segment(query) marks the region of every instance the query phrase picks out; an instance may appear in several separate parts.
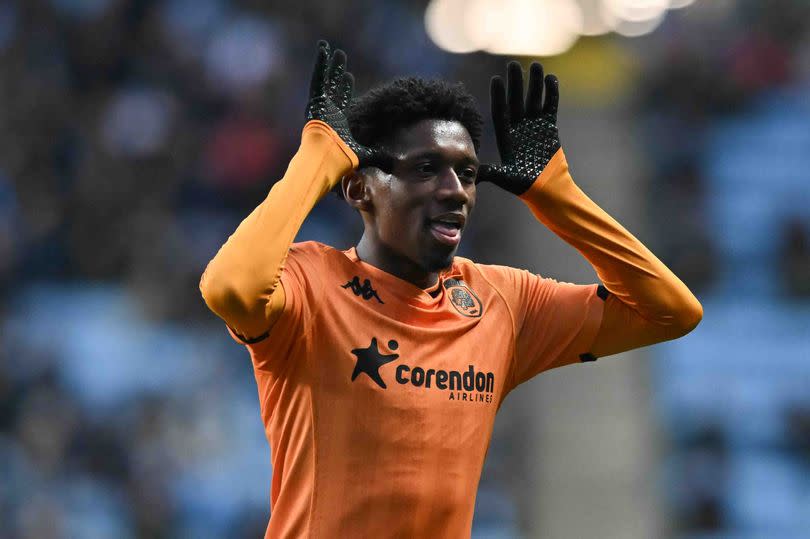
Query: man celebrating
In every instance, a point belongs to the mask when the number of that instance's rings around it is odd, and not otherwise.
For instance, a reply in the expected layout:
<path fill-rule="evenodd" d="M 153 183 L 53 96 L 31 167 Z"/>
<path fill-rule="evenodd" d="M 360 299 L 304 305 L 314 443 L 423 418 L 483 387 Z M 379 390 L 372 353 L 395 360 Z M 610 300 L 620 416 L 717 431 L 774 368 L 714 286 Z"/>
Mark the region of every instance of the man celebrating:
<path fill-rule="evenodd" d="M 226 322 L 234 338 L 247 345 L 251 355 L 265 428 L 272 453 L 271 519 L 265 537 L 469 537 L 476 490 L 497 411 L 505 396 L 517 385 L 546 370 L 676 338 L 691 331 L 702 318 L 702 307 L 684 284 L 642 244 L 586 196 L 572 181 L 556 128 L 558 82 L 537 64 L 531 65 L 527 95 L 524 100 L 522 69 L 514 62 L 508 66 L 507 84 L 495 76 L 491 88 L 492 112 L 502 164 L 480 164 L 476 157 L 483 124 L 472 98 L 461 86 L 413 78 L 397 79 L 352 102 L 353 77 L 345 71 L 346 54 L 320 42 L 301 145 L 284 176 L 220 249 L 201 279 L 201 291 L 209 307 Z M 593 265 L 604 286 L 560 283 L 517 269 L 479 264 L 454 256 L 475 203 L 477 183 L 488 180 L 520 197 L 537 219 L 580 252 Z M 344 252 L 316 242 L 292 243 L 301 224 L 318 200 L 338 184 L 347 203 L 361 214 L 366 230 L 356 246 Z"/>

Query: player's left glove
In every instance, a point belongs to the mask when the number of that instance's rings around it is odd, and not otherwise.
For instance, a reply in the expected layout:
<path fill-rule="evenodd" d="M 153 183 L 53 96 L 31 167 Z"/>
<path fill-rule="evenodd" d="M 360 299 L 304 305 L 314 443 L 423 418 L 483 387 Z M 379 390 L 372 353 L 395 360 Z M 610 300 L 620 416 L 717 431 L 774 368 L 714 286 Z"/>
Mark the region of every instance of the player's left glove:
<path fill-rule="evenodd" d="M 491 79 L 491 109 L 497 144 L 502 164 L 498 165 L 482 165 L 479 170 L 478 181 L 489 181 L 517 195 L 524 193 L 534 182 L 554 155 L 561 147 L 556 121 L 559 98 L 558 80 L 553 74 L 544 78 L 542 65 L 534 61 L 530 68 L 528 91 L 524 105 L 523 86 L 523 75 L 521 67 L 517 62 L 510 62 L 507 68 L 508 92 L 501 77 L 496 76 Z M 545 85 L 545 101 L 542 93 Z"/>

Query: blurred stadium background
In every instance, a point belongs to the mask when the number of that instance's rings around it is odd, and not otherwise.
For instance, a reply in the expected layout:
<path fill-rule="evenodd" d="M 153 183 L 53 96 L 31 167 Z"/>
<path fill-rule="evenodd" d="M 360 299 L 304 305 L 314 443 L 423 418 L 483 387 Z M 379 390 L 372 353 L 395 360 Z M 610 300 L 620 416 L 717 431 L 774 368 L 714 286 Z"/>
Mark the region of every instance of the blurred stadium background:
<path fill-rule="evenodd" d="M 271 471 L 248 357 L 204 306 L 196 287 L 201 272 L 220 244 L 280 176 L 298 143 L 315 40 L 322 37 L 345 49 L 360 90 L 402 73 L 462 80 L 488 111 L 488 80 L 514 56 L 527 63 L 537 57 L 562 80 L 561 134 L 575 178 L 589 194 L 652 247 L 698 294 L 707 312 L 701 327 L 681 341 L 542 375 L 510 396 L 500 414 L 477 500 L 474 537 L 746 539 L 810 537 L 810 52 L 810 3 L 805 0 L 577 0 L 427 1 L 1 0 L 0 10 L 0 538 L 250 538 L 262 536 L 267 517 Z M 537 224 L 518 200 L 484 185 L 463 253 L 478 260 L 516 265 L 561 279 L 587 283 L 595 277 L 578 255 Z M 347 248 L 359 235 L 361 222 L 331 196 L 312 215 L 299 236 Z M 496 158 L 491 132 L 482 152 L 484 160 Z"/>

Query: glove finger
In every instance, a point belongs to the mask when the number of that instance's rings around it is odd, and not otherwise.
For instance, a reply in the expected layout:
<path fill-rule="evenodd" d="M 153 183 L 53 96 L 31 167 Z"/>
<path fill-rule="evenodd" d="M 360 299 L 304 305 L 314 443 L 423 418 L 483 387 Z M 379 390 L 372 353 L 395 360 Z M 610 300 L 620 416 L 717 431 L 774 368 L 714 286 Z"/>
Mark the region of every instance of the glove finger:
<path fill-rule="evenodd" d="M 556 124 L 556 119 L 558 110 L 559 98 L 559 82 L 556 76 L 550 74 L 545 77 L 545 88 L 546 92 L 545 103 L 543 107 L 543 114 L 546 115 L 551 116 L 552 121 Z"/>
<path fill-rule="evenodd" d="M 480 166 L 476 180 L 476 184 L 484 182 L 489 182 L 518 196 L 522 194 L 527 190 L 527 186 L 523 182 L 517 181 L 501 166 L 485 164 Z"/>
<path fill-rule="evenodd" d="M 325 88 L 327 68 L 328 58 L 328 44 L 322 40 L 318 42 L 318 49 L 316 55 L 314 68 L 310 86 L 310 99 L 312 99 L 325 94 Z"/>
<path fill-rule="evenodd" d="M 354 78 L 352 74 L 346 71 L 341 77 L 338 83 L 335 99 L 336 106 L 343 112 L 350 104 L 353 94 Z"/>
<path fill-rule="evenodd" d="M 476 179 L 476 184 L 484 182 L 489 182 L 499 186 L 507 182 L 504 181 L 505 176 L 500 167 L 496 165 L 487 164 L 483 164 L 479 167 Z"/>
<path fill-rule="evenodd" d="M 513 61 L 508 64 L 507 70 L 509 118 L 511 125 L 516 125 L 524 116 L 523 80 L 522 68 L 518 62 Z"/>
<path fill-rule="evenodd" d="M 540 116 L 542 109 L 543 73 L 543 68 L 541 64 L 536 61 L 531 64 L 526 102 L 526 118 L 536 118 Z"/>
<path fill-rule="evenodd" d="M 336 49 L 332 56 L 328 71 L 328 85 L 330 92 L 329 96 L 335 98 L 340 82 L 341 83 L 346 66 L 346 55 L 342 50 Z"/>
<path fill-rule="evenodd" d="M 491 78 L 490 94 L 491 104 L 491 112 L 495 133 L 497 145 L 502 161 L 506 158 L 510 151 L 508 140 L 508 125 L 506 93 L 506 88 L 503 80 L 499 75 Z"/>

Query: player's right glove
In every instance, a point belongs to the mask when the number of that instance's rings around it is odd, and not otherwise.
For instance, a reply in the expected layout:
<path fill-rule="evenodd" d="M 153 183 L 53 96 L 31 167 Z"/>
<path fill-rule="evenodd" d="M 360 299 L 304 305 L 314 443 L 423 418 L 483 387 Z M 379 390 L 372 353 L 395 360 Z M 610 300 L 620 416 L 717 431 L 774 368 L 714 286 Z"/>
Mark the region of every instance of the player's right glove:
<path fill-rule="evenodd" d="M 559 98 L 558 79 L 551 74 L 543 78 L 543 67 L 537 62 L 531 64 L 527 96 L 524 105 L 523 88 L 523 75 L 521 67 L 517 62 L 510 62 L 507 69 L 508 93 L 500 76 L 493 77 L 491 83 L 491 108 L 497 143 L 502 165 L 482 165 L 479 170 L 478 181 L 489 181 L 517 195 L 523 194 L 534 182 L 554 155 L 561 147 L 556 121 Z M 543 100 L 543 86 L 545 86 L 545 100 Z"/>
<path fill-rule="evenodd" d="M 346 54 L 338 48 L 331 55 L 329 44 L 321 39 L 318 44 L 315 66 L 311 82 L 309 100 L 306 109 L 306 120 L 321 120 L 330 126 L 358 157 L 360 167 L 374 166 L 390 172 L 391 157 L 381 150 L 359 144 L 351 134 L 346 112 L 352 99 L 354 80 L 352 74 L 346 71 Z"/>

